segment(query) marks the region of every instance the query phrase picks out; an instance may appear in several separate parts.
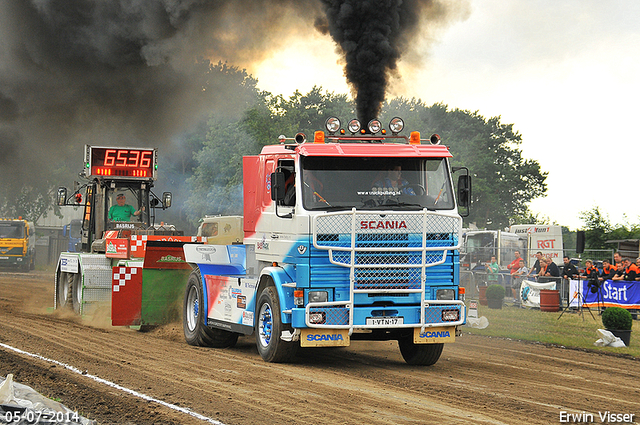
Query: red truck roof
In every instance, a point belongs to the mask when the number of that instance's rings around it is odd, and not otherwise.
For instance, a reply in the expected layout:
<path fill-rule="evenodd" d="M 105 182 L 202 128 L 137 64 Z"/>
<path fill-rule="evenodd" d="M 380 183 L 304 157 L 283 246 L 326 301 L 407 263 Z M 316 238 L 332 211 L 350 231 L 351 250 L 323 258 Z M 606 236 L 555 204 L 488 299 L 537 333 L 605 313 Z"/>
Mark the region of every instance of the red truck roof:
<path fill-rule="evenodd" d="M 358 157 L 452 157 L 448 147 L 443 145 L 419 145 L 379 143 L 305 143 L 295 147 L 295 149 L 285 148 L 285 145 L 271 145 L 263 147 L 261 154 L 290 154 L 297 153 L 302 156 L 335 156 Z"/>

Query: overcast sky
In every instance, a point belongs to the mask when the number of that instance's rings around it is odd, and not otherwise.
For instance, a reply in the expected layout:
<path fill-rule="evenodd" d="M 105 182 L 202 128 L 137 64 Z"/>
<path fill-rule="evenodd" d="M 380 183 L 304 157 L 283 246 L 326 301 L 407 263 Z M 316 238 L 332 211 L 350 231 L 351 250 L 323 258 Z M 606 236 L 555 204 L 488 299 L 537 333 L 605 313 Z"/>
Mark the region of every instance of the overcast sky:
<path fill-rule="evenodd" d="M 640 2 L 632 0 L 608 1 L 582 0 L 471 0 L 461 5 L 456 19 L 438 31 L 436 41 L 423 39 L 418 46 L 423 57 L 418 65 L 401 66 L 402 82 L 392 94 L 420 98 L 428 104 L 443 102 L 451 107 L 477 111 L 485 117 L 502 116 L 502 123 L 511 123 L 523 136 L 522 150 L 525 157 L 537 160 L 548 174 L 548 196 L 532 201 L 532 211 L 573 229 L 583 227 L 579 213 L 599 206 L 614 224 L 625 222 L 640 223 L 640 192 L 637 187 L 640 152 L 637 124 L 640 120 Z M 258 79 L 260 89 L 290 95 L 296 88 L 305 93 L 315 84 L 328 90 L 344 93 L 349 92 L 332 41 L 310 30 L 308 38 L 299 37 L 251 71 Z"/>

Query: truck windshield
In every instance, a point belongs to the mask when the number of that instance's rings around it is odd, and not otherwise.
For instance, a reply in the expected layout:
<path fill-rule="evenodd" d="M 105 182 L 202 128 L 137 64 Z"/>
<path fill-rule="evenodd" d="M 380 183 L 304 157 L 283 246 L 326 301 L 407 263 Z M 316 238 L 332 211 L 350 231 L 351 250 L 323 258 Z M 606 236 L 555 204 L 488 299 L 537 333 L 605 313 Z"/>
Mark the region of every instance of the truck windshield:
<path fill-rule="evenodd" d="M 24 238 L 24 223 L 20 222 L 0 222 L 0 238 Z"/>
<path fill-rule="evenodd" d="M 448 210 L 455 206 L 447 162 L 445 158 L 365 158 L 343 157 L 303 157 L 301 161 L 303 186 L 302 191 L 304 208 L 310 210 L 349 209 L 353 207 L 360 209 L 411 209 Z"/>

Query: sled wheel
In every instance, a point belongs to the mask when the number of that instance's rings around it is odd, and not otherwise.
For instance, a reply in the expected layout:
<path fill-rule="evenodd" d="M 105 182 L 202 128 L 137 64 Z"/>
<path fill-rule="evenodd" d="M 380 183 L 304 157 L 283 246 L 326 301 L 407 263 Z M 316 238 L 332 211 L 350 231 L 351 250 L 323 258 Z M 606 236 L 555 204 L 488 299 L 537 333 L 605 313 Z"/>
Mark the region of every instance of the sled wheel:
<path fill-rule="evenodd" d="M 430 366 L 436 363 L 440 357 L 443 350 L 444 343 L 434 344 L 415 344 L 411 338 L 403 338 L 398 340 L 398 343 L 402 356 L 407 364 L 416 365 Z"/>
<path fill-rule="evenodd" d="M 300 345 L 296 341 L 284 341 L 280 337 L 283 330 L 291 330 L 291 327 L 282 323 L 279 299 L 275 287 L 271 286 L 267 286 L 262 291 L 259 297 L 256 310 L 258 314 L 256 322 L 256 343 L 258 351 L 263 359 L 268 362 L 280 363 L 292 361 Z"/>
<path fill-rule="evenodd" d="M 71 273 L 63 272 L 59 272 L 56 287 L 56 307 L 71 309 L 71 286 L 75 275 Z"/>
<path fill-rule="evenodd" d="M 72 274 L 73 278 L 70 284 L 72 300 L 72 308 L 76 314 L 81 314 L 82 310 L 83 290 L 82 280 L 82 276 L 81 272 L 76 274 Z"/>
<path fill-rule="evenodd" d="M 186 342 L 191 345 L 198 346 L 205 346 L 217 348 L 225 348 L 234 346 L 237 342 L 238 334 L 236 333 L 208 327 L 205 323 L 205 315 L 203 299 L 202 282 L 200 271 L 196 269 L 191 274 L 187 283 L 184 301 L 183 316 L 183 329 Z"/>

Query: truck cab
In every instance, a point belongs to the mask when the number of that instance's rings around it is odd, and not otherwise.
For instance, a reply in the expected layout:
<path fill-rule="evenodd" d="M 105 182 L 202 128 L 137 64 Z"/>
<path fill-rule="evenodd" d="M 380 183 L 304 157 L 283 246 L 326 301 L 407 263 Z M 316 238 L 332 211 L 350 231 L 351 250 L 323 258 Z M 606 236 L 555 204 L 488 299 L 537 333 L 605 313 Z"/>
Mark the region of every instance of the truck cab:
<path fill-rule="evenodd" d="M 34 223 L 23 219 L 0 218 L 0 267 L 9 267 L 16 268 L 22 271 L 27 272 L 35 268 L 35 243 L 36 239 Z"/>

